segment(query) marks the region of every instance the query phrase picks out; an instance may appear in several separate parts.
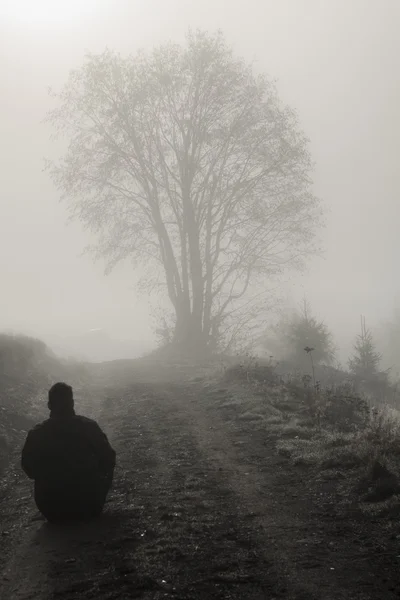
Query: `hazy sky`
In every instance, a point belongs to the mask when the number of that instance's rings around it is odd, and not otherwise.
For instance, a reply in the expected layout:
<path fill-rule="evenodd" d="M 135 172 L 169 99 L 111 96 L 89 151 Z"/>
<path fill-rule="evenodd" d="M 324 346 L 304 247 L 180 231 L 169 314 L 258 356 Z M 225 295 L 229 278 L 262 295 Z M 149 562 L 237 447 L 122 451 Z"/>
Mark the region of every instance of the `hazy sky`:
<path fill-rule="evenodd" d="M 46 174 L 42 173 L 44 156 L 53 157 L 56 150 L 42 121 L 51 104 L 46 87 L 60 88 L 71 69 L 80 65 L 85 51 L 101 52 L 106 46 L 126 53 L 170 39 L 183 42 L 187 28 L 222 29 L 239 54 L 256 62 L 257 68 L 278 79 L 280 97 L 298 111 L 302 127 L 310 138 L 313 157 L 316 162 L 315 190 L 330 209 L 324 240 L 326 259 L 311 265 L 309 275 L 293 280 L 293 293 L 298 299 L 306 292 L 319 315 L 336 331 L 341 342 L 357 331 L 361 311 L 372 325 L 390 313 L 395 295 L 400 292 L 397 268 L 400 245 L 398 232 L 400 179 L 398 159 L 400 88 L 399 0 L 158 0 L 4 0 L 0 5 L 0 65 L 2 80 L 0 97 L 1 165 L 0 234 L 0 328 L 15 328 L 36 333 L 76 333 L 100 326 L 119 337 L 150 338 L 149 299 L 135 295 L 135 276 L 127 265 L 106 279 L 100 266 L 80 254 L 88 239 L 77 224 L 66 226 L 66 211 Z"/>

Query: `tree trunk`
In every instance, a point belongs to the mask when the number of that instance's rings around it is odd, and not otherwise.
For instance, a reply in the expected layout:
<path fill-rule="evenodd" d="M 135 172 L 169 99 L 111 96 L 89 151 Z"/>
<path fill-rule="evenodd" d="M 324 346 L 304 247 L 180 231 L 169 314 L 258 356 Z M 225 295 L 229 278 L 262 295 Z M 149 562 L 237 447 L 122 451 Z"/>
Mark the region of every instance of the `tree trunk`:
<path fill-rule="evenodd" d="M 182 193 L 183 225 L 184 231 L 187 236 L 189 252 L 189 268 L 192 292 L 192 305 L 191 316 L 187 334 L 189 346 L 193 346 L 204 345 L 203 330 L 204 292 L 203 269 L 200 247 L 200 241 L 199 228 L 191 196 L 191 177 L 189 169 L 190 160 L 187 160 L 181 174 L 182 180 Z"/>
<path fill-rule="evenodd" d="M 198 319 L 196 317 L 193 312 L 187 311 L 186 305 L 177 305 L 175 328 L 173 338 L 173 343 L 176 348 L 185 355 L 195 357 L 204 356 L 207 352 L 207 340 L 201 328 L 199 329 Z"/>

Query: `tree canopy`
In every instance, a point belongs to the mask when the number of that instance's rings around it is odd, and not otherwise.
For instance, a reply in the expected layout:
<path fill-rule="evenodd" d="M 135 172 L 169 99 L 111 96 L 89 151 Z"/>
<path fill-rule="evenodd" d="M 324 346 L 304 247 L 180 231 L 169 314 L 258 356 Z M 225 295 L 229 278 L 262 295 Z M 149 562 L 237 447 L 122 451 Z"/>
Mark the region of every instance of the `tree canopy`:
<path fill-rule="evenodd" d="M 168 43 L 148 53 L 143 52 L 124 58 L 109 50 L 99 55 L 88 55 L 82 67 L 70 73 L 67 83 L 56 97 L 58 106 L 47 116 L 55 133 L 67 136 L 68 146 L 63 158 L 47 166 L 55 184 L 67 201 L 72 214 L 96 235 L 97 243 L 91 248 L 97 258 L 105 259 L 108 270 L 127 258 L 148 268 L 145 278 L 147 289 L 164 284 L 174 312 L 174 341 L 184 346 L 213 347 L 221 338 L 229 320 L 241 310 L 244 316 L 256 283 L 267 288 L 269 281 L 289 268 L 302 268 L 307 258 L 316 252 L 316 235 L 322 216 L 319 200 L 313 195 L 310 176 L 312 168 L 307 139 L 299 127 L 296 112 L 281 104 L 274 84 L 265 77 L 255 75 L 251 66 L 236 58 L 220 33 L 189 32 L 185 46 Z"/>

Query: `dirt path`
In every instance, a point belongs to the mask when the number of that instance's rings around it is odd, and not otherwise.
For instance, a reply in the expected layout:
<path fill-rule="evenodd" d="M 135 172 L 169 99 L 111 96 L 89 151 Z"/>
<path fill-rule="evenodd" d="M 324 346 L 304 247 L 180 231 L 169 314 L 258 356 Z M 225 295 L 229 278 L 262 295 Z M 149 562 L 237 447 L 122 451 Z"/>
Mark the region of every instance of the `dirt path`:
<path fill-rule="evenodd" d="M 5 600 L 127 599 L 131 598 L 226 599 L 363 600 L 399 598 L 400 581 L 377 579 L 367 558 L 360 555 L 356 537 L 347 537 L 346 523 L 337 520 L 327 504 L 320 510 L 312 509 L 310 490 L 303 489 L 301 471 L 290 471 L 283 459 L 275 455 L 273 439 L 252 427 L 251 435 L 215 403 L 215 393 L 222 399 L 227 390 L 207 390 L 198 382 L 190 384 L 138 384 L 106 399 L 98 419 L 109 434 L 118 455 L 118 467 L 113 491 L 104 516 L 92 524 L 68 529 L 56 528 L 36 519 L 27 481 L 23 477 L 13 478 L 0 499 L 2 564 L 0 574 L 0 599 Z M 356 561 L 350 569 L 349 560 Z"/>

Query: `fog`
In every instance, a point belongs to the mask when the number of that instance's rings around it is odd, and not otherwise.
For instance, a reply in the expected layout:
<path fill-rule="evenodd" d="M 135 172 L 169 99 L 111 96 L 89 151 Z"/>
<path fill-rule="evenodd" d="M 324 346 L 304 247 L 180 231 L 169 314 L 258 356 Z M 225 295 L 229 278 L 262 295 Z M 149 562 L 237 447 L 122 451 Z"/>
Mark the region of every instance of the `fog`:
<path fill-rule="evenodd" d="M 296 303 L 305 293 L 318 315 L 328 323 L 342 352 L 347 350 L 359 328 L 360 312 L 372 327 L 390 316 L 400 289 L 397 273 L 400 176 L 398 165 L 400 83 L 398 26 L 400 14 L 399 0 L 368 2 L 361 0 L 254 0 L 225 2 L 221 0 L 189 2 L 185 0 L 83 0 L 77 2 L 38 0 L 34 3 L 16 0 L 0 4 L 0 64 L 2 76 L 0 123 L 1 139 L 0 265 L 0 330 L 22 331 L 62 345 L 62 339 L 76 340 L 92 329 L 100 329 L 113 340 L 112 357 L 143 352 L 154 344 L 152 302 L 135 290 L 138 276 L 127 263 L 105 278 L 102 265 L 81 253 L 90 240 L 78 223 L 67 224 L 67 212 L 47 174 L 43 173 L 43 157 L 55 157 L 60 148 L 49 140 L 50 130 L 41 122 L 52 105 L 46 88 L 60 89 L 71 69 L 81 66 L 85 51 L 102 52 L 106 46 L 126 54 L 171 39 L 182 43 L 188 27 L 214 30 L 221 27 L 229 43 L 247 60 L 254 60 L 256 69 L 276 78 L 280 97 L 298 112 L 301 126 L 308 136 L 315 165 L 315 190 L 328 209 L 327 226 L 321 235 L 326 256 L 310 261 L 307 275 L 292 275 L 285 288 L 289 298 Z M 61 5 L 57 14 L 54 4 Z"/>

